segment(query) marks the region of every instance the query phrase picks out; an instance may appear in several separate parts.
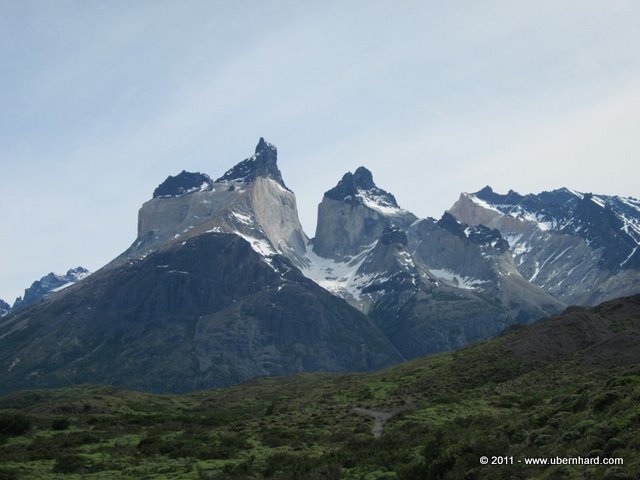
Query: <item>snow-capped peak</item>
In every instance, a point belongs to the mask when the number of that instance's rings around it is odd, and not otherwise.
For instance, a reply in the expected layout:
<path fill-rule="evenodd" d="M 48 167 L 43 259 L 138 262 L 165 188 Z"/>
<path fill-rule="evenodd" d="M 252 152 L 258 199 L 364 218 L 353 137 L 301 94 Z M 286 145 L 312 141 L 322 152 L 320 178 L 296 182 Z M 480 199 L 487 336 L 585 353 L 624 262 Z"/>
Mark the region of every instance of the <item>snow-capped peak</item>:
<path fill-rule="evenodd" d="M 74 284 L 90 275 L 89 271 L 82 267 L 77 267 L 68 270 L 65 275 L 57 274 L 52 272 L 42 277 L 38 280 L 32 283 L 30 287 L 26 289 L 23 297 L 18 297 L 12 307 L 12 311 L 26 307 L 34 303 L 40 299 L 52 293 L 60 291 Z"/>
<path fill-rule="evenodd" d="M 636 258 L 640 241 L 640 201 L 633 198 L 581 192 L 566 187 L 537 194 L 522 195 L 512 191 L 504 195 L 496 193 L 488 187 L 475 193 L 462 195 L 483 209 L 534 224 L 540 231 L 572 235 L 582 238 L 590 248 L 601 249 L 603 253 L 602 262 L 609 268 L 636 268 L 640 261 Z"/>

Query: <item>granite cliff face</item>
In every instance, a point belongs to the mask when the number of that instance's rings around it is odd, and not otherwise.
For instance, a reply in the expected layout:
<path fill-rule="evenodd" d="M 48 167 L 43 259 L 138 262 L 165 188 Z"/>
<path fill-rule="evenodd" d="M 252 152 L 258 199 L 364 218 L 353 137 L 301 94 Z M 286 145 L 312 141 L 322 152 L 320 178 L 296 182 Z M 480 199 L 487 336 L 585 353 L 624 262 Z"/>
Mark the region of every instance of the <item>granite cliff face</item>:
<path fill-rule="evenodd" d="M 376 320 L 401 353 L 408 358 L 458 347 L 473 341 L 494 335 L 512 323 L 532 321 L 560 310 L 564 305 L 542 290 L 523 279 L 513 264 L 508 244 L 497 230 L 463 225 L 448 213 L 439 221 L 428 219 L 418 221 L 416 216 L 400 208 L 394 196 L 376 186 L 369 171 L 361 167 L 353 174 L 347 173 L 334 188 L 326 192 L 318 210 L 318 225 L 315 238 L 311 242 L 314 251 L 308 253 L 309 265 L 302 270 L 307 276 Z"/>
<path fill-rule="evenodd" d="M 223 232 L 236 234 L 244 238 L 258 251 L 266 255 L 275 254 L 285 255 L 297 265 L 301 265 L 304 260 L 307 238 L 299 222 L 295 196 L 285 185 L 277 165 L 277 148 L 261 138 L 253 156 L 243 161 L 214 181 L 204 174 L 183 172 L 175 177 L 170 177 L 157 188 L 152 199 L 146 202 L 139 211 L 138 236 L 135 242 L 114 264 L 119 265 L 132 259 L 140 258 L 158 249 L 207 232 Z"/>
<path fill-rule="evenodd" d="M 640 282 L 640 251 L 640 203 L 636 199 L 579 193 L 565 188 L 536 195 L 521 195 L 513 191 L 501 196 L 488 187 L 473 194 L 464 193 L 449 212 L 463 222 L 473 225 L 480 224 L 499 231 L 509 243 L 516 267 L 523 277 L 567 304 L 595 304 L 611 298 L 637 293 Z"/>
<path fill-rule="evenodd" d="M 489 298 L 499 301 L 502 307 L 515 322 L 524 323 L 544 317 L 557 312 L 564 308 L 564 304 L 542 289 L 524 279 L 515 266 L 508 242 L 501 235 L 499 231 L 490 229 L 482 225 L 470 226 L 462 223 L 446 212 L 439 221 L 424 219 L 414 225 L 409 231 L 410 247 L 416 262 L 424 266 L 439 282 L 480 293 Z"/>
<path fill-rule="evenodd" d="M 387 228 L 367 255 L 356 273 L 368 281 L 361 287 L 361 298 L 369 299 L 370 303 L 367 311 L 401 353 L 407 358 L 414 358 L 425 354 L 449 350 L 496 334 L 514 321 L 499 303 L 484 297 L 480 292 L 439 281 L 411 252 L 411 246 L 407 233 L 397 228 Z"/>
<path fill-rule="evenodd" d="M 417 219 L 415 215 L 399 207 L 393 195 L 377 187 L 373 181 L 371 172 L 362 166 L 353 173 L 347 172 L 335 187 L 326 192 L 318 208 L 318 220 L 313 245 L 313 252 L 321 257 L 340 260 L 357 255 L 370 246 L 378 239 L 386 227 L 391 226 L 405 228 Z"/>

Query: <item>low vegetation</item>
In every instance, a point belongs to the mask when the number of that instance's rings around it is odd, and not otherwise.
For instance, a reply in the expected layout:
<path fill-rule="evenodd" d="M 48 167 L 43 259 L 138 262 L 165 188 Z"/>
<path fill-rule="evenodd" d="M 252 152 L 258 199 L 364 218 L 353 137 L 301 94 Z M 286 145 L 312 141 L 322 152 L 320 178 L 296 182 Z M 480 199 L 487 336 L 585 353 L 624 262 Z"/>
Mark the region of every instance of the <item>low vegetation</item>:
<path fill-rule="evenodd" d="M 504 336 L 452 353 L 417 360 L 371 374 L 307 374 L 293 377 L 260 379 L 232 388 L 178 396 L 163 396 L 125 391 L 110 387 L 84 386 L 58 390 L 24 391 L 0 398 L 0 479 L 241 479 L 358 479 L 367 480 L 400 479 L 640 479 L 640 367 L 635 363 L 608 367 L 589 363 L 577 354 L 555 361 L 528 360 L 507 349 L 517 331 Z M 564 465 L 532 466 L 517 462 L 529 457 L 623 458 L 624 465 Z M 374 418 L 354 412 L 354 408 L 393 413 L 379 438 L 373 435 Z M 480 465 L 481 457 L 509 457 L 502 465 Z"/>

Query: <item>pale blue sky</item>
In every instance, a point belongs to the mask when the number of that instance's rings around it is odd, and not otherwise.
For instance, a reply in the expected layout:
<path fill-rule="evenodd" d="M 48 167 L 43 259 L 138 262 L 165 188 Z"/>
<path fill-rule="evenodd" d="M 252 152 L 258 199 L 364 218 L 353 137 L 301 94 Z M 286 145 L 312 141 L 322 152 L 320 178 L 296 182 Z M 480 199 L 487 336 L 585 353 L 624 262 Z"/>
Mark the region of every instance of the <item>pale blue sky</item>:
<path fill-rule="evenodd" d="M 277 145 L 284 179 L 297 195 L 301 219 L 310 237 L 314 234 L 316 209 L 324 191 L 333 186 L 345 171 L 364 165 L 372 170 L 378 185 L 394 193 L 400 204 L 420 216 L 439 216 L 464 191 L 474 191 L 490 183 L 497 191 L 535 192 L 565 186 L 584 191 L 640 197 L 638 157 L 640 150 L 640 3 L 633 1 L 326 1 L 18 1 L 0 0 L 0 215 L 0 297 L 10 302 L 31 282 L 50 271 L 61 272 L 80 264 L 94 271 L 129 246 L 136 234 L 137 209 L 165 177 L 185 169 L 202 171 L 216 177 L 252 153 L 260 135 Z"/>

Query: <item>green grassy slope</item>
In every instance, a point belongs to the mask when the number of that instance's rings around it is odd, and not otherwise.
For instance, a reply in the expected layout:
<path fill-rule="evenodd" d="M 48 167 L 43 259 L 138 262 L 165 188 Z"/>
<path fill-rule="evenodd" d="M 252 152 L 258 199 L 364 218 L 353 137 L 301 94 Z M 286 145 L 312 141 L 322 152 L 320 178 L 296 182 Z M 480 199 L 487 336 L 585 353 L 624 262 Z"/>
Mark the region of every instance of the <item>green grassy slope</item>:
<path fill-rule="evenodd" d="M 0 397 L 0 478 L 131 479 L 431 479 L 629 479 L 640 478 L 640 346 L 640 296 L 610 302 L 594 309 L 572 309 L 559 316 L 453 353 L 416 360 L 372 374 L 310 374 L 291 377 L 261 379 L 228 389 L 178 396 L 163 396 L 124 391 L 108 387 L 86 386 L 55 390 L 26 391 Z M 517 462 L 528 457 L 621 457 L 623 466 L 588 465 L 532 466 Z M 373 435 L 374 419 L 352 409 L 358 407 L 392 414 L 379 438 Z M 480 456 L 514 456 L 514 465 L 480 465 Z"/>

